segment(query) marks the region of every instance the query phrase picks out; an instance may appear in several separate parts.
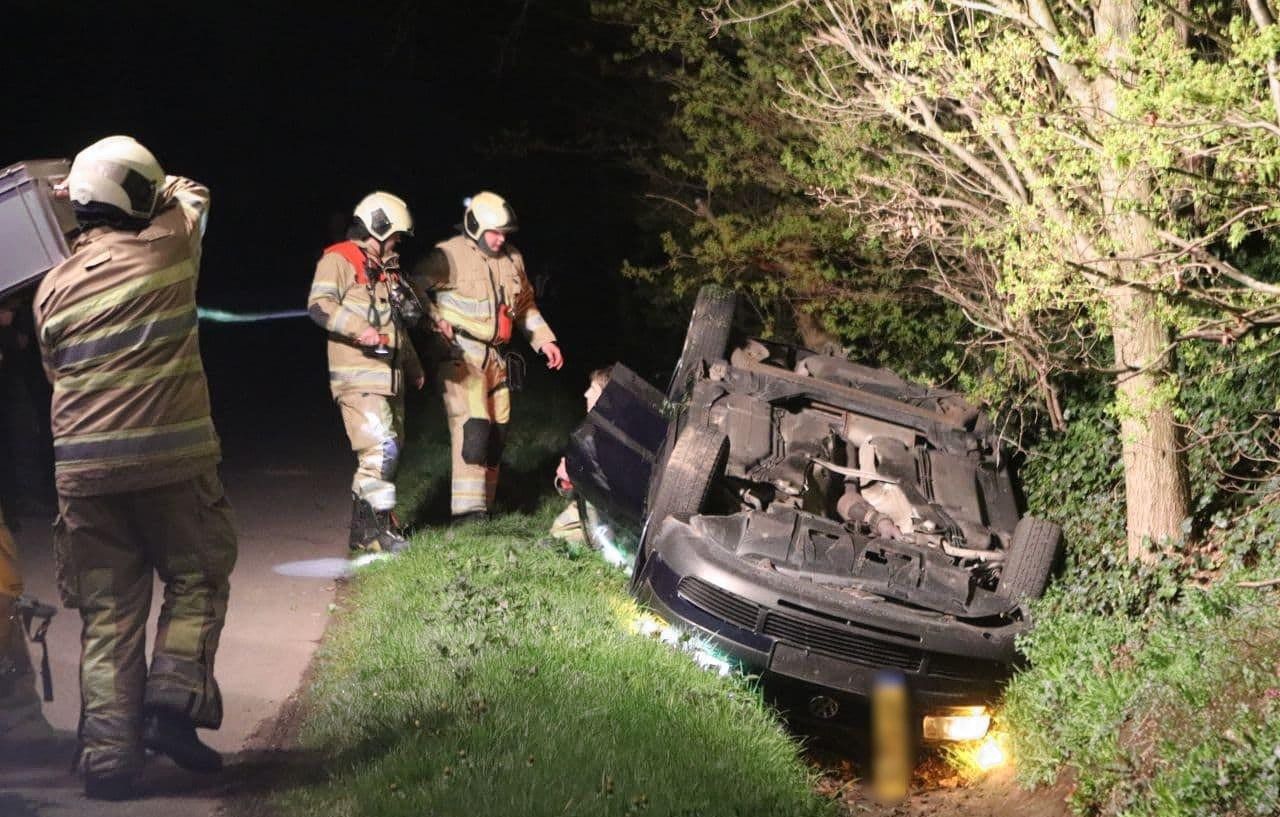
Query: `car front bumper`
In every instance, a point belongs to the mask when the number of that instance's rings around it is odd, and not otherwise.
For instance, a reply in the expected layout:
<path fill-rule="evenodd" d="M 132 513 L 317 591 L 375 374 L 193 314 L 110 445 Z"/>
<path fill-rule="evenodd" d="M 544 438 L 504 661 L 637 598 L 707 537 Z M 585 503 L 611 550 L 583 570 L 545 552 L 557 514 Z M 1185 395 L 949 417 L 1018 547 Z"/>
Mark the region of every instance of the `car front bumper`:
<path fill-rule="evenodd" d="M 879 599 L 871 594 L 852 595 L 757 567 L 718 546 L 691 534 L 687 525 L 673 520 L 657 537 L 635 580 L 635 595 L 666 620 L 692 629 L 752 673 L 787 679 L 815 688 L 868 697 L 881 670 L 899 671 L 907 682 L 914 710 L 923 713 L 954 707 L 987 704 L 995 697 L 1015 658 L 1014 637 L 1024 628 L 1021 622 L 983 622 L 985 626 Z"/>

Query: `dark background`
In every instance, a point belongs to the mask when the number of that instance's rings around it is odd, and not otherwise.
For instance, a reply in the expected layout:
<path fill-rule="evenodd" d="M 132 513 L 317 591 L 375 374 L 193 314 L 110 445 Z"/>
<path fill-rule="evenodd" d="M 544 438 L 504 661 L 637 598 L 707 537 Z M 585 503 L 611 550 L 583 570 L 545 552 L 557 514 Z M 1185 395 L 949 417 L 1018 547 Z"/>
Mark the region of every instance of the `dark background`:
<path fill-rule="evenodd" d="M 663 360 L 679 352 L 680 333 L 648 327 L 633 309 L 634 287 L 618 274 L 623 258 L 637 258 L 657 243 L 635 227 L 643 200 L 626 163 L 625 139 L 609 123 L 653 117 L 642 94 L 609 69 L 628 32 L 592 22 L 587 0 L 486 0 L 452 3 L 369 1 L 340 4 L 72 2 L 6 2 L 4 47 L 0 52 L 7 124 L 0 131 L 0 166 L 30 158 L 67 157 L 107 134 L 129 134 L 151 148 L 167 172 L 204 182 L 213 195 L 198 297 L 203 307 L 240 311 L 304 309 L 315 262 L 324 246 L 340 238 L 355 202 L 375 188 L 405 197 L 415 217 L 417 237 L 403 249 L 407 262 L 455 232 L 466 196 L 487 188 L 511 202 L 522 225 L 512 242 L 522 249 L 544 313 L 559 336 L 567 368 L 552 376 L 523 348 L 541 387 L 581 393 L 588 370 L 623 358 L 658 381 Z M 219 426 L 230 457 L 251 456 L 259 442 L 291 429 L 322 429 L 305 439 L 334 447 L 344 443 L 328 393 L 323 334 L 305 318 L 261 324 L 202 324 L 202 344 Z"/>
<path fill-rule="evenodd" d="M 341 4 L 217 3 L 200 4 L 23 2 L 5 4 L 4 82 L 8 123 L 0 136 L 0 164 L 43 156 L 68 156 L 106 134 L 128 133 L 152 149 L 168 172 L 204 181 L 214 194 L 201 283 L 202 306 L 242 310 L 303 308 L 318 252 L 339 234 L 355 202 L 371 189 L 385 189 L 406 198 L 415 217 L 417 238 L 405 251 L 410 257 L 453 233 L 467 195 L 489 188 L 507 197 L 520 217 L 521 230 L 513 239 L 526 256 L 531 277 L 542 280 L 542 305 L 576 371 L 606 363 L 636 331 L 617 311 L 630 290 L 617 277 L 621 260 L 643 246 L 631 226 L 638 201 L 631 176 L 601 145 L 600 114 L 628 90 L 601 76 L 626 33 L 592 23 L 586 1 L 417 3 L 374 0 Z"/>

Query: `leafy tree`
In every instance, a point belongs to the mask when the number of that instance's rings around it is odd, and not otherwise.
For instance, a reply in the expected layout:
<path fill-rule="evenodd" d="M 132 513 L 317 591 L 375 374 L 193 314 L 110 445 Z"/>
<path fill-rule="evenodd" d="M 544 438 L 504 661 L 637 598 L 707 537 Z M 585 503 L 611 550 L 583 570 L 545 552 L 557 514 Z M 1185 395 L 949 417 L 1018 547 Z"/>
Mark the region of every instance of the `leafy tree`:
<path fill-rule="evenodd" d="M 809 64 L 803 46 L 803 9 L 784 9 L 748 27 L 728 29 L 713 37 L 701 3 L 684 0 L 657 0 L 641 4 L 600 0 L 592 5 L 598 18 L 631 27 L 634 47 L 619 63 L 639 79 L 652 78 L 665 97 L 635 106 L 629 126 L 633 163 L 646 181 L 654 221 L 646 226 L 662 236 L 659 257 L 627 265 L 628 274 L 645 282 L 657 300 L 683 299 L 704 282 L 726 283 L 750 295 L 763 333 L 796 333 L 811 348 L 847 345 L 862 359 L 939 377 L 954 366 L 953 342 L 965 329 L 963 318 L 929 291 L 929 281 L 917 270 L 886 263 L 876 237 L 838 208 L 820 208 L 789 166 L 789 156 L 814 152 L 820 147 L 811 126 L 780 107 L 780 85 L 797 82 Z M 667 110 L 668 119 L 654 118 L 654 110 Z"/>
<path fill-rule="evenodd" d="M 1124 472 L 1130 558 L 1152 558 L 1146 541 L 1179 539 L 1189 510 L 1183 441 L 1178 422 L 1176 357 L 1180 344 L 1207 338 L 1229 343 L 1280 319 L 1279 289 L 1269 271 L 1252 274 L 1229 261 L 1245 242 L 1261 240 L 1280 215 L 1270 190 L 1280 168 L 1280 88 L 1275 57 L 1280 35 L 1263 0 L 1249 0 L 1248 9 L 1225 3 L 1165 3 L 1152 0 L 903 0 L 791 0 L 780 7 L 723 2 L 709 16 L 720 31 L 757 27 L 784 16 L 804 32 L 808 67 L 778 77 L 805 138 L 784 156 L 786 169 L 825 205 L 841 210 L 877 240 L 885 264 L 922 273 L 982 331 L 999 358 L 1038 385 L 1057 425 L 1063 421 L 1057 390 L 1067 372 L 1102 372 L 1113 378 Z"/>

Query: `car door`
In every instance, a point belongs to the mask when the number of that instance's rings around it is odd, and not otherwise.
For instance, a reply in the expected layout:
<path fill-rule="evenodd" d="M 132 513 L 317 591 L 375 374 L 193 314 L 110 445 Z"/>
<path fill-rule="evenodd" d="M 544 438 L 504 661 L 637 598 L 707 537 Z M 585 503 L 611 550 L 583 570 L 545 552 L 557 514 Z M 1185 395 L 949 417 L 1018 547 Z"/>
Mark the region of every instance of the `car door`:
<path fill-rule="evenodd" d="M 596 405 L 571 435 L 566 456 L 566 468 L 576 491 L 591 504 L 603 510 L 612 521 L 638 531 L 642 523 L 646 498 L 654 464 L 665 439 L 669 421 L 663 414 L 663 394 L 621 363 L 613 367 L 611 378 Z"/>

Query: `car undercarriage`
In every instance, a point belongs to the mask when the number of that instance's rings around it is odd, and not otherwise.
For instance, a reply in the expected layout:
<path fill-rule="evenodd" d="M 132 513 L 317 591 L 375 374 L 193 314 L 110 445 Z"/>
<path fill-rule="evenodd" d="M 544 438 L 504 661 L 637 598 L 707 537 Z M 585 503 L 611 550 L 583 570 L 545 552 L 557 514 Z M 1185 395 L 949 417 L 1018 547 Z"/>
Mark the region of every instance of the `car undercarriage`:
<path fill-rule="evenodd" d="M 623 367 L 573 438 L 568 458 L 570 473 L 587 501 L 600 504 L 619 529 L 635 529 L 638 549 L 632 583 L 633 593 L 664 618 L 708 639 L 751 673 L 822 692 L 865 698 L 885 669 L 903 675 L 918 713 L 989 703 L 1017 659 L 1015 638 L 1030 625 L 1026 602 L 1041 595 L 1061 545 L 1061 530 L 1051 522 L 1020 515 L 1015 483 L 988 418 L 956 393 L 909 382 L 892 372 L 782 344 L 733 336 L 733 296 L 704 290 L 698 301 L 675 377 L 665 397 Z"/>

